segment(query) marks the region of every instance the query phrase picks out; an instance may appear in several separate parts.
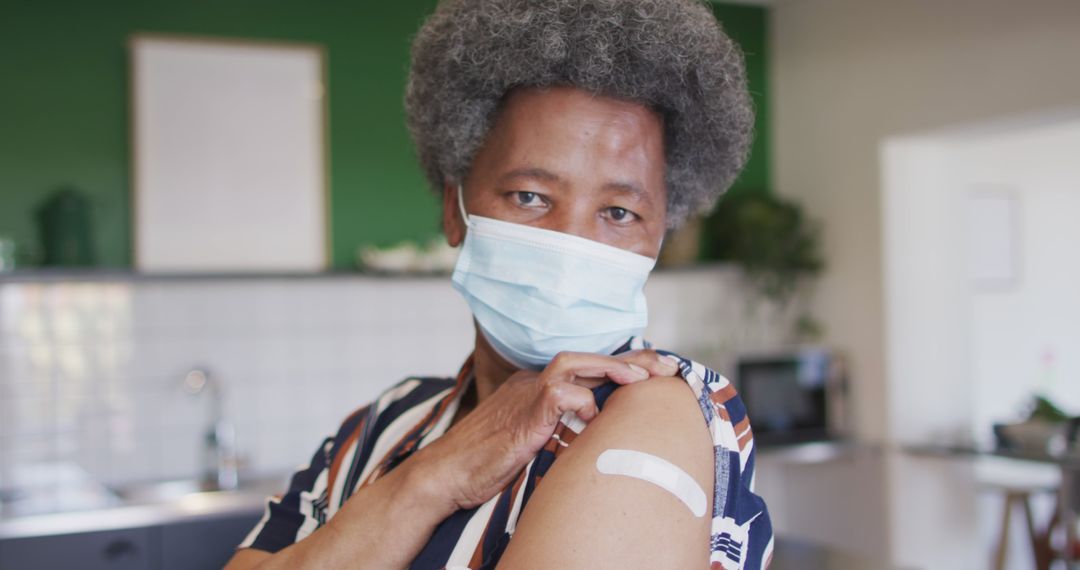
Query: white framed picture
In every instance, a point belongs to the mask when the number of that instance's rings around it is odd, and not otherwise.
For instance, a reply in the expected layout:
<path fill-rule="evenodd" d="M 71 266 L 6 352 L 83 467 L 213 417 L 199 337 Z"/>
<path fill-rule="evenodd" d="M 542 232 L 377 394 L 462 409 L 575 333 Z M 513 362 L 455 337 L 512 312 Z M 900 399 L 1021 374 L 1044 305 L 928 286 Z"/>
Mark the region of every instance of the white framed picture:
<path fill-rule="evenodd" d="M 329 258 L 329 227 L 326 154 L 326 86 L 324 49 L 319 45 L 137 34 L 130 39 L 133 258 L 137 270 L 145 272 L 305 272 L 326 270 Z"/>

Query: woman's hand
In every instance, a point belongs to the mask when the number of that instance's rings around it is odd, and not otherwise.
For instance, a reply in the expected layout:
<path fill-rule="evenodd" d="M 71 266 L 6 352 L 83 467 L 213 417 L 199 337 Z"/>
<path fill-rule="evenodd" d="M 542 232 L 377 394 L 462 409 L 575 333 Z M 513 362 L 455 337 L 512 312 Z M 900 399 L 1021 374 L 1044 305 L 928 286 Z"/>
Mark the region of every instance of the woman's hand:
<path fill-rule="evenodd" d="M 586 424 L 599 414 L 591 389 L 609 380 L 624 384 L 641 381 L 653 376 L 672 376 L 678 372 L 675 363 L 651 350 L 640 350 L 613 356 L 568 352 L 559 353 L 543 371 L 518 371 L 443 436 L 419 451 L 410 461 L 425 461 L 444 492 L 439 494 L 452 500 L 451 509 L 465 509 L 478 506 L 505 488 L 549 440 L 564 412 L 574 412 Z"/>

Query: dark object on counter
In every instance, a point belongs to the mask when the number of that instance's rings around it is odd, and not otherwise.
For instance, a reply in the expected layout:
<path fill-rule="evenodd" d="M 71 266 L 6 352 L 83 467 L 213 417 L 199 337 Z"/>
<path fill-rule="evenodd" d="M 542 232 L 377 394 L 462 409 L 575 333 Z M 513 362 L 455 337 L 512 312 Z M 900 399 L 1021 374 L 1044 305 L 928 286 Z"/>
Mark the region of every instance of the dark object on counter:
<path fill-rule="evenodd" d="M 92 241 L 91 201 L 81 192 L 70 187 L 63 187 L 52 194 L 43 202 L 36 212 L 40 238 L 43 251 L 42 265 L 71 267 L 80 266 L 92 266 L 96 264 L 96 256 Z"/>
<path fill-rule="evenodd" d="M 806 442 L 840 439 L 848 435 L 846 411 L 846 374 L 840 353 L 822 348 L 804 347 L 799 349 L 740 357 L 737 364 L 736 386 L 753 424 L 755 442 L 760 446 L 783 445 Z"/>
<path fill-rule="evenodd" d="M 1070 450 L 1075 450 L 1080 451 L 1080 446 L 1078 446 L 1078 435 L 1080 435 L 1080 415 L 1069 419 L 1067 423 L 1066 434 L 1066 442 Z"/>
<path fill-rule="evenodd" d="M 1061 453 L 1063 445 L 1068 446 L 1068 430 L 1070 426 L 1065 422 L 1053 422 L 1035 418 L 1010 424 L 996 423 L 992 426 L 997 448 L 1002 450 L 1042 454 L 1057 454 Z"/>
<path fill-rule="evenodd" d="M 1025 420 L 1013 423 L 994 423 L 992 427 L 998 449 L 1011 451 L 1058 454 L 1075 448 L 1077 433 L 1080 428 L 1080 417 L 1071 417 L 1055 405 L 1044 395 L 1036 394 L 1031 400 Z"/>

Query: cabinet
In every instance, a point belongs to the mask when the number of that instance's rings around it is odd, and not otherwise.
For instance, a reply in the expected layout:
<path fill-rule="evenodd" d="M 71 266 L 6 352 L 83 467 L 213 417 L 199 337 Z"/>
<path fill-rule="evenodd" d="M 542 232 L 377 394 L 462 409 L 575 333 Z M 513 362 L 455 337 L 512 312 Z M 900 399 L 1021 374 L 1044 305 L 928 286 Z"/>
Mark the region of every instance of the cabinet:
<path fill-rule="evenodd" d="M 0 541 L 0 568 L 7 570 L 17 570 L 37 568 L 77 568 L 84 570 L 149 570 L 156 568 L 157 556 L 155 545 L 155 528 L 136 528 L 64 535 L 22 538 Z"/>
<path fill-rule="evenodd" d="M 261 512 L 252 516 L 237 516 L 171 524 L 160 528 L 160 570 L 221 569 L 232 556 L 236 546 L 263 516 Z"/>
<path fill-rule="evenodd" d="M 17 538 L 0 541 L 0 570 L 15 570 L 43 568 L 93 570 L 179 570 L 220 569 L 232 555 L 235 547 L 259 520 L 263 512 L 250 512 L 146 527 L 71 534 Z"/>

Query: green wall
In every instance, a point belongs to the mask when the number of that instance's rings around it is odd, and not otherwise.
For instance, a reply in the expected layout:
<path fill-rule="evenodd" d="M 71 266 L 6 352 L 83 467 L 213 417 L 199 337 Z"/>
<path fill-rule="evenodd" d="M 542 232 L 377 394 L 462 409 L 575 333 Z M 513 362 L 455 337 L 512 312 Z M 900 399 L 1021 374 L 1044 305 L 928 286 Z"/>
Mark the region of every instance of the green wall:
<path fill-rule="evenodd" d="M 768 55 L 769 13 L 765 8 L 753 6 L 724 4 L 713 4 L 714 12 L 726 31 L 742 48 L 745 53 L 749 88 L 756 110 L 755 137 L 748 164 L 734 185 L 732 190 L 771 191 L 771 168 L 769 134 L 768 77 Z"/>
<path fill-rule="evenodd" d="M 158 32 L 318 42 L 326 46 L 329 60 L 330 177 L 333 262 L 336 267 L 351 267 L 358 243 L 388 244 L 405 238 L 421 238 L 439 232 L 439 203 L 427 188 L 416 162 L 404 123 L 402 104 L 410 37 L 437 1 L 348 2 L 324 0 L 189 0 L 177 3 L 154 0 L 43 0 L 35 2 L 15 0 L 0 10 L 0 211 L 0 235 L 13 236 L 23 253 L 38 253 L 34 211 L 40 201 L 62 185 L 71 185 L 93 197 L 94 243 L 102 266 L 127 267 L 131 264 L 126 40 L 133 32 Z M 716 6 L 716 11 L 730 34 L 744 46 L 761 121 L 758 130 L 764 135 L 766 11 L 760 7 Z M 752 161 L 738 184 L 768 187 L 768 161 L 766 136 L 759 136 Z"/>

